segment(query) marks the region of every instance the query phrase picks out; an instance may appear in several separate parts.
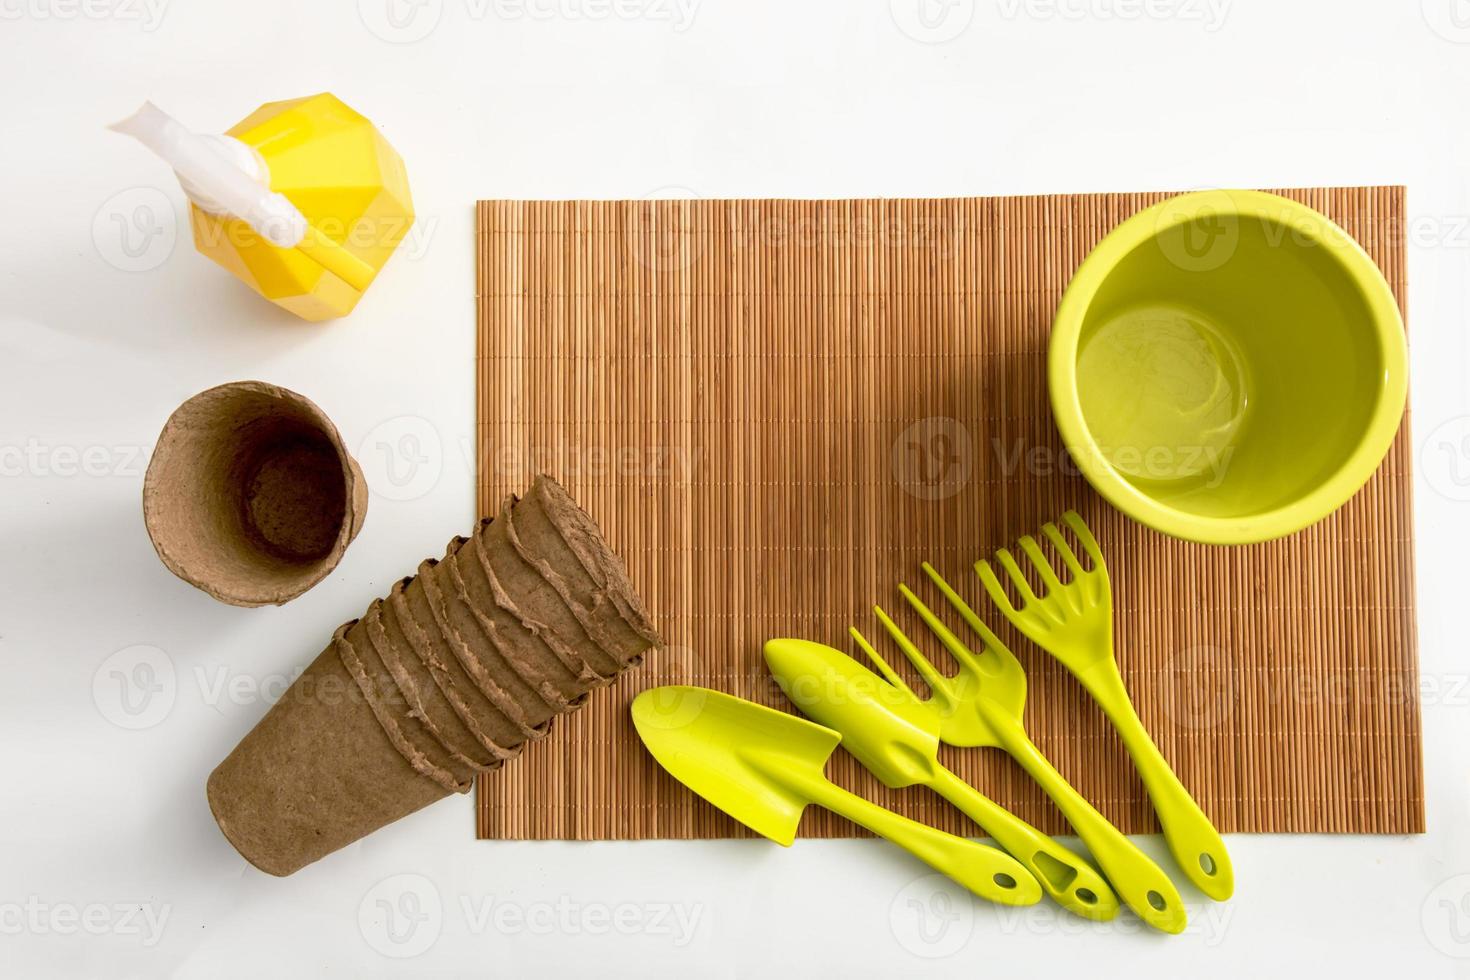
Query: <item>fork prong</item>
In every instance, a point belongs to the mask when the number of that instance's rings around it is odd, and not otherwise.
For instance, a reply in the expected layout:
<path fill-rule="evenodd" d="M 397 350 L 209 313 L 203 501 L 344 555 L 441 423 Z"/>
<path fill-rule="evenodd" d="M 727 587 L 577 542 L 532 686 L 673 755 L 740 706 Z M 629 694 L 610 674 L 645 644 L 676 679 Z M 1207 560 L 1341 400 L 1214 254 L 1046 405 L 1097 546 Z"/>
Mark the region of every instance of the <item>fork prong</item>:
<path fill-rule="evenodd" d="M 948 681 L 918 649 L 880 606 L 875 606 L 874 610 L 880 621 L 903 652 L 920 674 L 933 693 L 944 695 L 948 694 Z"/>
<path fill-rule="evenodd" d="M 985 589 L 993 601 L 1002 611 L 1008 615 L 1014 614 L 1018 611 L 1010 599 L 988 561 L 981 559 L 975 563 L 974 569 L 980 578 Z"/>
<path fill-rule="evenodd" d="M 968 603 L 958 593 L 927 561 L 922 567 L 931 580 L 941 591 L 951 606 L 957 611 L 970 627 L 981 639 L 985 647 L 990 650 L 1005 649 L 1000 640 L 979 617 Z"/>
<path fill-rule="evenodd" d="M 1053 545 L 1072 574 L 1074 579 L 1086 574 L 1084 569 L 1079 560 L 1054 523 L 1047 523 L 1042 527 L 1042 532 Z"/>
<path fill-rule="evenodd" d="M 1063 520 L 1077 536 L 1085 551 L 1092 560 L 1095 568 L 1100 569 L 1105 568 L 1101 550 L 1095 538 L 1080 516 L 1074 511 L 1068 510 L 1063 516 Z"/>
<path fill-rule="evenodd" d="M 1055 592 L 1063 587 L 1061 582 L 1050 562 L 1040 548 L 1036 540 L 1031 535 L 1025 535 L 1019 541 L 1019 546 L 1031 562 L 1047 587 L 1049 592 Z"/>
<path fill-rule="evenodd" d="M 1012 554 L 1006 549 L 997 549 L 996 558 L 1008 575 L 1024 602 L 1029 603 L 1038 598 L 1027 581 L 1019 565 Z"/>
<path fill-rule="evenodd" d="M 849 634 L 870 659 L 889 683 L 917 700 L 917 696 L 897 674 L 859 630 L 855 627 L 849 627 Z"/>
<path fill-rule="evenodd" d="M 945 648 L 964 669 L 977 674 L 980 669 L 976 657 L 914 593 L 905 584 L 900 584 L 899 590 L 909 605 L 917 611 L 928 627 L 939 639 Z"/>

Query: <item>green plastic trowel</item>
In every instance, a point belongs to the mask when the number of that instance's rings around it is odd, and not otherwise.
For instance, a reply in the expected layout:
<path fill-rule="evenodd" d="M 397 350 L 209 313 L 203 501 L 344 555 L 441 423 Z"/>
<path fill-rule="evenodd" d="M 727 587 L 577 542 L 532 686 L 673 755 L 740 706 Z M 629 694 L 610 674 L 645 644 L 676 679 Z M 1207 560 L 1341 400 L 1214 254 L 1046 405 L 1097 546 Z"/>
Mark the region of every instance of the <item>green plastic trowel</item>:
<path fill-rule="evenodd" d="M 1032 905 L 1043 897 L 1039 883 L 1023 865 L 999 849 L 951 835 L 895 814 L 828 781 L 822 770 L 842 738 L 837 732 L 782 712 L 712 690 L 686 686 L 666 686 L 642 692 L 632 704 L 632 717 L 641 740 L 661 766 L 687 787 L 746 826 L 786 847 L 793 843 L 803 810 L 812 803 L 825 807 L 901 847 L 982 898 L 1005 905 Z"/>

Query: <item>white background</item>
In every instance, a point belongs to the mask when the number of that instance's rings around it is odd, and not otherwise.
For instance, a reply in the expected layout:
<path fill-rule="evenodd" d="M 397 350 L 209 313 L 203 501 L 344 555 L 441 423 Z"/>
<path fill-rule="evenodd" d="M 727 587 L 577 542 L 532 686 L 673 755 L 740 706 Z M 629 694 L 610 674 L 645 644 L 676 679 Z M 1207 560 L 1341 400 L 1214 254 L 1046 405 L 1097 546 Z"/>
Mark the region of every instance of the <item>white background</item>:
<path fill-rule="evenodd" d="M 186 0 L 0 0 L 0 665 L 0 969 L 6 976 L 281 977 L 324 975 L 561 976 L 576 968 L 611 976 L 792 975 L 1233 976 L 1264 967 L 1274 976 L 1328 969 L 1341 976 L 1470 976 L 1470 840 L 1466 833 L 1470 707 L 1464 635 L 1470 488 L 1470 401 L 1464 321 L 1470 242 L 1466 188 L 1470 2 L 1206 0 L 923 0 L 834 0 L 621 0 L 613 11 L 594 0 L 382 0 L 229 4 Z M 947 891 L 881 842 L 521 844 L 474 842 L 471 797 L 444 802 L 284 881 L 250 870 L 217 832 L 204 802 L 204 779 L 324 636 L 473 519 L 473 201 L 480 197 L 911 196 L 1370 183 L 1408 184 L 1419 604 L 1429 834 L 1417 838 L 1231 837 L 1239 895 L 1225 907 L 1199 901 L 1187 936 L 1142 935 L 1131 917 L 1091 928 L 1040 909 L 1008 916 Z M 325 90 L 370 115 L 406 159 L 420 216 L 416 234 L 349 320 L 309 326 L 275 310 L 191 249 L 179 188 L 142 148 L 101 128 L 149 97 L 199 130 L 222 130 L 262 102 Z M 139 511 L 143 459 L 168 412 L 195 390 L 241 377 L 266 379 L 307 393 L 337 421 L 377 489 L 364 532 L 328 581 L 281 610 L 222 606 L 170 576 L 151 552 Z M 141 716 L 123 713 L 115 680 L 143 663 L 165 687 Z"/>

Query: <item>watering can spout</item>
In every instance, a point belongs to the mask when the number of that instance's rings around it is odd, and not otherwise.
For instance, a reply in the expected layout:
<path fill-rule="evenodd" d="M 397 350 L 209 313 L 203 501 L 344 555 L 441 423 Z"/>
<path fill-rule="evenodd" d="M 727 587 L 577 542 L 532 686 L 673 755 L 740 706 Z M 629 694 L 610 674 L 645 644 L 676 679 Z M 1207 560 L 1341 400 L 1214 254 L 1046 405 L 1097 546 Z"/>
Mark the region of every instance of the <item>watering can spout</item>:
<path fill-rule="evenodd" d="M 108 128 L 136 138 L 171 166 L 191 201 L 209 214 L 232 216 L 244 221 L 263 239 L 276 247 L 297 249 L 359 292 L 368 288 L 375 270 L 308 222 L 302 213 L 285 195 L 270 191 L 267 165 L 254 149 L 233 137 L 195 134 L 150 102 L 133 114 Z"/>

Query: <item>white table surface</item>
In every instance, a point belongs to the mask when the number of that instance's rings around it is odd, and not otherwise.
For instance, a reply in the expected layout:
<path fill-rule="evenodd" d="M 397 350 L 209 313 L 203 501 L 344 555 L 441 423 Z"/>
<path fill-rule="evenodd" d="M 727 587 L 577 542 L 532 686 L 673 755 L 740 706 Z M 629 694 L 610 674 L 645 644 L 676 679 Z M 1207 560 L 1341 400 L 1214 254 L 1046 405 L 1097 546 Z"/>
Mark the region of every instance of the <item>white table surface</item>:
<path fill-rule="evenodd" d="M 1464 174 L 1470 122 L 1470 3 L 1445 1 L 1147 0 L 833 0 L 380 0 L 230 4 L 180 0 L 0 0 L 0 503 L 0 973 L 15 977 L 565 976 L 573 969 L 625 977 L 706 975 L 1148 976 L 1334 973 L 1340 976 L 1470 976 L 1470 841 L 1466 828 L 1470 704 L 1465 629 L 1470 422 L 1465 325 L 1470 219 Z M 249 869 L 219 834 L 204 803 L 203 780 L 331 630 L 473 518 L 473 201 L 480 197 L 909 196 L 1376 183 L 1409 185 L 1414 437 L 1428 834 L 1417 838 L 1231 837 L 1239 894 L 1223 907 L 1189 897 L 1195 920 L 1183 938 L 1143 934 L 1131 916 L 1091 928 L 1041 908 L 1009 915 L 950 893 L 917 864 L 879 842 L 551 843 L 474 842 L 471 796 L 439 804 L 283 881 Z M 348 320 L 314 327 L 282 315 L 197 254 L 189 244 L 180 191 L 156 159 L 101 127 L 149 97 L 200 130 L 220 130 L 265 101 L 330 90 L 371 116 L 407 160 L 420 217 L 415 237 Z M 329 581 L 282 609 L 227 608 L 170 576 L 149 548 L 138 505 L 145 457 L 167 413 L 195 390 L 237 378 L 263 378 L 307 393 L 335 418 L 379 491 L 362 534 Z M 143 660 L 171 681 L 141 716 L 122 713 L 114 671 Z"/>

